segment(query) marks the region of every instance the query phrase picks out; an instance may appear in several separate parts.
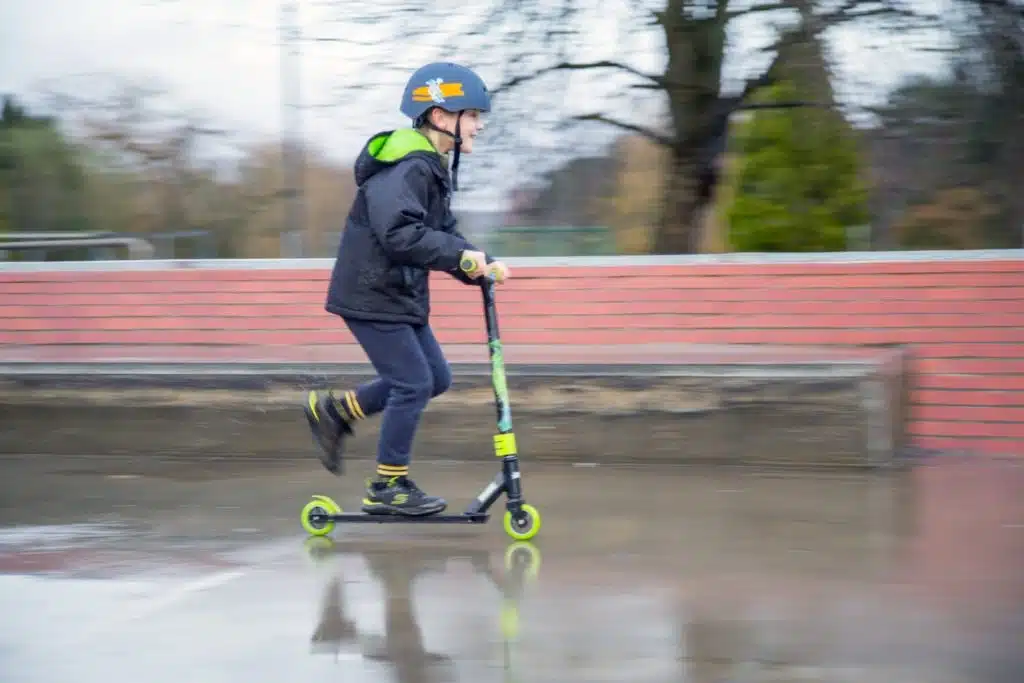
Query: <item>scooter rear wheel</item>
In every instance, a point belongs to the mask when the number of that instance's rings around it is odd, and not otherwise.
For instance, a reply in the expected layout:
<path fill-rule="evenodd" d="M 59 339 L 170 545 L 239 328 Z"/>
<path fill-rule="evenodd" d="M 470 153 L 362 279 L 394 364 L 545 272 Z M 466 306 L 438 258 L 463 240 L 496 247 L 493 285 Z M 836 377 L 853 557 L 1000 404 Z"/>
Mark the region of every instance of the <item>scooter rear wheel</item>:
<path fill-rule="evenodd" d="M 302 527 L 310 536 L 327 536 L 335 529 L 335 522 L 318 520 L 314 521 L 312 517 L 316 515 L 337 515 L 342 513 L 342 508 L 328 496 L 315 495 L 302 510 L 300 519 Z"/>

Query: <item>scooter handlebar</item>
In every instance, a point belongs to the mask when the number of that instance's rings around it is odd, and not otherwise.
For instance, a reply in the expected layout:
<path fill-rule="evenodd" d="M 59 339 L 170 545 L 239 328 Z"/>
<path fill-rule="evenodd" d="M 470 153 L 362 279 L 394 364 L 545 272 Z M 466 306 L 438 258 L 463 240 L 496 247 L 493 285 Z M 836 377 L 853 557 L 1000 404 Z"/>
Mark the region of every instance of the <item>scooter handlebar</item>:
<path fill-rule="evenodd" d="M 461 270 L 467 274 L 473 272 L 476 268 L 476 261 L 471 258 L 465 257 L 461 259 L 459 266 Z"/>
<path fill-rule="evenodd" d="M 472 274 L 476 269 L 476 261 L 471 258 L 462 258 L 459 265 L 462 271 L 467 274 Z M 496 282 L 496 277 L 493 272 L 487 272 L 483 277 L 492 282 Z"/>

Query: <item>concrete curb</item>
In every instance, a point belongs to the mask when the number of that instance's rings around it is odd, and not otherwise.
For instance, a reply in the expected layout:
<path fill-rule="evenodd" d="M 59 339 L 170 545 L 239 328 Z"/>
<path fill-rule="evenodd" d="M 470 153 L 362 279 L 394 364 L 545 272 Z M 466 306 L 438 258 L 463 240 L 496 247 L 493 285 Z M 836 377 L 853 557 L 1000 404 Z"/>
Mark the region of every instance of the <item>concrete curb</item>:
<path fill-rule="evenodd" d="M 373 367 L 366 363 L 71 363 L 0 363 L 0 385 L 32 387 L 63 386 L 96 387 L 154 387 L 258 389 L 271 384 L 317 387 L 340 382 L 357 382 L 374 376 Z M 509 364 L 506 371 L 510 381 L 519 378 L 644 378 L 650 380 L 661 378 L 706 378 L 768 380 L 807 380 L 832 381 L 862 379 L 877 375 L 880 369 L 878 363 L 864 360 L 776 364 L 728 363 L 691 364 Z M 490 366 L 485 363 L 451 363 L 453 377 L 477 380 L 490 378 Z"/>

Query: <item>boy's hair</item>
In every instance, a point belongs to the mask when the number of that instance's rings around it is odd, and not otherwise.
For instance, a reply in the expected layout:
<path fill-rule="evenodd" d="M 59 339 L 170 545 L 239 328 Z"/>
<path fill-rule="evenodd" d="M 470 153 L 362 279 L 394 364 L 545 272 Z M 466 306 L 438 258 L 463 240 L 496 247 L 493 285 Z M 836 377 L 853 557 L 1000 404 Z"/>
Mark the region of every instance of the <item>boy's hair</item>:
<path fill-rule="evenodd" d="M 435 107 L 431 107 L 421 114 L 413 119 L 412 126 L 414 128 L 421 131 L 430 128 L 430 122 L 429 118 L 432 111 L 434 111 Z"/>

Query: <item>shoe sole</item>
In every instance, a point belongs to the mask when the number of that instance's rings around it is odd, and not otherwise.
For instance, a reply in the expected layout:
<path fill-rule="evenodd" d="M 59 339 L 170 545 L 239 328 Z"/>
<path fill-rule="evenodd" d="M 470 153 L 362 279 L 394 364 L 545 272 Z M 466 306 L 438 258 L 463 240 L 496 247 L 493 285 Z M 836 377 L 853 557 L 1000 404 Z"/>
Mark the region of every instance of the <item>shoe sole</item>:
<path fill-rule="evenodd" d="M 383 504 L 363 505 L 362 510 L 365 514 L 372 515 L 389 515 L 396 516 L 417 517 L 434 515 L 444 511 L 447 507 L 446 502 L 436 507 L 428 508 L 405 508 Z"/>

